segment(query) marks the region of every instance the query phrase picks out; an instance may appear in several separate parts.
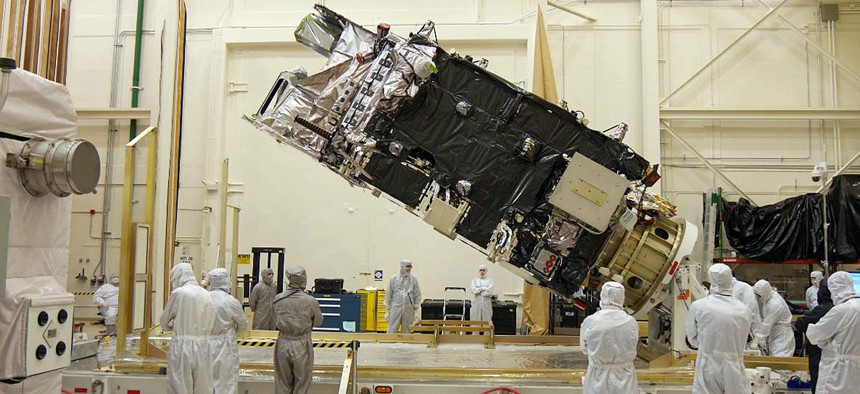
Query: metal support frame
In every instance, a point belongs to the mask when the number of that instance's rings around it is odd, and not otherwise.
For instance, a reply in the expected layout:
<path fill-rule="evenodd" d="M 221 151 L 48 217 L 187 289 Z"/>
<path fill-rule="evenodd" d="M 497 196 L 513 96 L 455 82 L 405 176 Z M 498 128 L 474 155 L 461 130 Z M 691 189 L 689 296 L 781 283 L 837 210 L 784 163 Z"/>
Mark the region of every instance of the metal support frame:
<path fill-rule="evenodd" d="M 557 3 L 553 1 L 547 1 L 547 5 L 571 14 L 586 20 L 590 22 L 596 22 L 597 19 L 582 13 L 569 8 L 563 5 Z"/>
<path fill-rule="evenodd" d="M 860 158 L 860 150 L 851 159 L 834 173 L 833 176 L 828 177 L 826 183 L 815 192 L 820 194 L 825 187 L 829 187 L 832 182 L 833 178 L 840 175 L 846 171 L 850 167 Z"/>
<path fill-rule="evenodd" d="M 284 264 L 285 262 L 285 248 L 281 247 L 252 247 L 252 275 L 250 287 L 246 291 L 249 295 L 252 288 L 260 281 L 261 261 L 262 254 L 266 254 L 267 257 L 266 268 L 272 268 L 272 255 L 277 253 L 277 267 L 275 270 L 275 278 L 278 294 L 284 290 L 285 274 Z"/>
<path fill-rule="evenodd" d="M 495 348 L 495 342 L 494 327 L 492 322 L 480 321 L 458 320 L 419 320 L 409 328 L 411 333 L 432 333 L 433 339 L 428 343 L 428 347 L 433 348 L 437 347 L 442 340 L 443 334 L 447 333 L 452 334 L 463 334 L 467 333 L 476 334 L 464 341 L 473 343 L 475 337 L 484 338 L 483 344 L 486 349 L 491 349 Z M 455 343 L 466 337 L 455 338 L 451 337 L 446 337 L 444 342 Z"/>
<path fill-rule="evenodd" d="M 663 105 L 664 104 L 681 90 L 688 85 L 695 79 L 714 64 L 734 47 L 739 42 L 752 32 L 786 3 L 789 0 L 783 0 L 778 4 L 772 8 L 763 16 L 749 28 L 726 47 L 698 70 L 683 83 L 662 99 L 659 104 Z"/>
<path fill-rule="evenodd" d="M 664 129 L 674 138 L 678 141 L 688 150 L 692 153 L 710 170 L 728 185 L 733 190 L 746 199 L 754 206 L 757 206 L 754 200 L 745 193 L 733 182 L 729 179 L 706 158 L 693 147 L 685 140 L 673 129 L 669 125 L 665 120 L 661 120 Z"/>
<path fill-rule="evenodd" d="M 352 341 L 347 351 L 347 355 L 343 365 L 339 387 L 338 394 L 358 394 L 357 372 L 358 368 L 358 349 L 360 345 L 358 341 Z"/>
<path fill-rule="evenodd" d="M 126 338 L 133 328 L 134 283 L 145 281 L 144 318 L 144 328 L 141 333 L 140 352 L 142 356 L 150 355 L 149 332 L 152 326 L 152 299 L 153 281 L 154 231 L 149 231 L 148 242 L 149 251 L 146 255 L 145 273 L 139 274 L 135 272 L 136 223 L 148 224 L 150 230 L 154 229 L 155 203 L 155 187 L 157 172 L 157 129 L 153 126 L 146 129 L 125 146 L 125 156 L 123 198 L 123 218 L 121 230 L 120 263 L 120 284 L 117 323 L 117 354 L 122 354 L 125 350 Z M 146 138 L 148 149 L 144 221 L 140 222 L 133 222 L 135 163 L 136 165 L 135 152 L 138 144 Z"/>
<path fill-rule="evenodd" d="M 780 14 L 775 12 L 776 17 L 787 27 L 793 32 L 801 38 L 809 45 L 818 51 L 819 53 L 838 66 L 847 74 L 857 82 L 860 82 L 860 76 L 852 69 L 841 61 L 834 55 L 820 46 L 814 41 L 808 37 L 797 27 Z M 761 0 L 754 0 L 760 5 L 766 8 L 769 6 Z"/>

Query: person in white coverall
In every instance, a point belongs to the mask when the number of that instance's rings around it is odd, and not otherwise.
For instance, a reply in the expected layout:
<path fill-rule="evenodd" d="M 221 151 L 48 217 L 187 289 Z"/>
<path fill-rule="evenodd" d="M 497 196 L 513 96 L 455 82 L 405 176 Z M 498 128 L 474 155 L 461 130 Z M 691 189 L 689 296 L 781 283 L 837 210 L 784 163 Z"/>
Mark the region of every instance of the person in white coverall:
<path fill-rule="evenodd" d="M 264 268 L 260 274 L 261 281 L 254 286 L 249 297 L 249 304 L 250 308 L 253 313 L 252 326 L 253 330 L 275 330 L 274 319 L 272 312 L 272 303 L 277 293 L 277 288 L 274 282 L 274 275 L 271 268 Z"/>
<path fill-rule="evenodd" d="M 743 394 L 750 393 L 750 384 L 747 377 L 743 360 L 743 355 L 751 325 L 751 314 L 748 307 L 732 296 L 732 276 L 730 268 L 724 264 L 714 264 L 708 271 L 713 291 L 707 296 L 692 303 L 690 307 L 686 324 L 688 345 L 698 350 L 692 394 Z"/>
<path fill-rule="evenodd" d="M 409 333 L 409 328 L 413 321 L 415 313 L 421 302 L 421 293 L 417 278 L 411 274 L 412 268 L 412 261 L 403 259 L 400 263 L 400 272 L 390 279 L 386 293 L 385 303 L 386 309 L 386 319 L 389 323 L 387 329 L 387 333 L 397 333 L 399 328 L 401 333 Z"/>
<path fill-rule="evenodd" d="M 288 288 L 283 292 L 277 295 L 273 304 L 273 311 L 276 328 L 279 332 L 274 354 L 274 365 L 276 385 L 275 394 L 307 394 L 311 387 L 314 362 L 314 353 L 311 334 L 312 328 L 322 325 L 323 317 L 317 300 L 305 292 L 307 277 L 305 269 L 299 265 L 287 269 Z"/>
<path fill-rule="evenodd" d="M 805 299 L 807 306 L 808 310 L 812 310 L 818 305 L 817 296 L 820 282 L 824 277 L 823 273 L 817 270 L 810 273 L 810 278 L 812 285 L 806 290 Z"/>
<path fill-rule="evenodd" d="M 766 280 L 759 280 L 752 289 L 761 300 L 762 324 L 756 332 L 755 336 L 766 355 L 777 357 L 792 357 L 795 349 L 795 343 L 794 334 L 791 324 L 792 315 L 785 300 L 776 292 Z"/>
<path fill-rule="evenodd" d="M 170 271 L 170 278 L 174 289 L 162 314 L 160 321 L 162 329 L 172 330 L 171 339 L 168 354 L 167 378 L 169 394 L 211 394 L 213 390 L 212 360 L 209 349 L 216 312 L 215 305 L 208 291 L 199 286 L 189 263 L 179 263 Z"/>
<path fill-rule="evenodd" d="M 115 273 L 109 276 L 109 281 L 98 288 L 94 294 L 93 299 L 94 303 L 98 305 L 99 311 L 104 318 L 104 322 L 106 330 L 105 335 L 116 335 L 116 326 L 118 306 L 119 278 Z"/>
<path fill-rule="evenodd" d="M 215 305 L 216 313 L 210 345 L 210 352 L 213 362 L 214 393 L 234 393 L 238 392 L 239 356 L 236 331 L 245 331 L 248 327 L 248 320 L 239 301 L 230 294 L 230 274 L 225 268 L 217 268 L 210 271 L 208 275 L 210 286 L 210 295 Z"/>
<path fill-rule="evenodd" d="M 471 290 L 474 295 L 474 300 L 471 307 L 471 311 L 470 320 L 475 321 L 482 321 L 491 322 L 493 314 L 492 304 L 493 286 L 493 280 L 487 277 L 487 266 L 482 264 L 479 268 L 479 276 L 473 279 L 471 283 Z"/>
<path fill-rule="evenodd" d="M 827 281 L 835 307 L 831 309 L 815 324 L 810 325 L 806 332 L 809 342 L 822 348 L 822 352 L 816 389 L 818 394 L 855 393 L 860 392 L 860 299 L 855 291 L 853 279 L 847 272 L 841 271 L 832 274 Z"/>
<path fill-rule="evenodd" d="M 582 352 L 588 355 L 588 366 L 583 385 L 583 394 L 639 394 L 635 368 L 633 362 L 636 358 L 639 339 L 639 324 L 623 310 L 625 288 L 619 283 L 610 281 L 605 283 L 602 287 L 600 298 L 600 310 L 586 318 L 581 325 L 580 335 Z"/>
<path fill-rule="evenodd" d="M 760 309 L 757 298 L 752 287 L 748 283 L 732 278 L 732 296 L 747 306 L 751 313 L 752 320 L 751 321 L 751 330 L 750 334 L 754 337 L 755 332 L 761 324 L 761 318 Z"/>

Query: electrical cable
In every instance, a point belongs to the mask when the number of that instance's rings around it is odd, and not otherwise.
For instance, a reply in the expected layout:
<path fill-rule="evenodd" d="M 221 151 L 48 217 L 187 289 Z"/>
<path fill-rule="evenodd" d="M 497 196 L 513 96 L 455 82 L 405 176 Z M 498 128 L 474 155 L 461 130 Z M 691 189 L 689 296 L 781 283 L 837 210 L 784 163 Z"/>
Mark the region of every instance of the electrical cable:
<path fill-rule="evenodd" d="M 508 387 L 497 387 L 490 389 L 481 393 L 482 394 L 487 394 L 495 392 L 507 392 L 515 394 L 520 394 L 520 393 L 512 388 Z"/>

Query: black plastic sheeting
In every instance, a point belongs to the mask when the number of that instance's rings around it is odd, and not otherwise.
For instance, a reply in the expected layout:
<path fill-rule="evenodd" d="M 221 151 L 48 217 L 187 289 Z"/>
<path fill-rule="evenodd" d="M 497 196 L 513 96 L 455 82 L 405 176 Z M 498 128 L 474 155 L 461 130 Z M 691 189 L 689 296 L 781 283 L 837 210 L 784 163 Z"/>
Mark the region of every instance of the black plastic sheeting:
<path fill-rule="evenodd" d="M 518 213 L 528 216 L 543 210 L 534 228 L 545 225 L 549 210 L 546 206 L 551 184 L 557 181 L 567 163 L 561 155 L 579 153 L 631 180 L 642 179 L 649 163 L 625 145 L 581 124 L 575 115 L 526 92 L 467 60 L 450 56 L 439 48 L 435 62 L 439 71 L 422 87 L 416 96 L 408 101 L 392 117 L 377 113 L 365 131 L 380 140 L 394 140 L 404 145 L 404 151 L 422 153 L 432 164 L 431 178 L 444 187 L 452 190 L 459 180 L 471 182 L 469 211 L 457 228 L 457 233 L 480 246 L 487 245 L 494 230 L 502 219 Z M 374 179 L 368 182 L 389 194 L 398 193 L 405 185 Z M 529 156 L 518 153 L 524 138 L 538 140 L 536 154 Z"/>
<path fill-rule="evenodd" d="M 410 207 L 415 208 L 419 203 L 424 189 L 430 182 L 429 178 L 421 172 L 413 169 L 403 164 L 398 160 L 391 157 L 380 155 L 373 155 L 364 169 L 373 179 L 365 179 L 399 201 Z"/>
<path fill-rule="evenodd" d="M 723 217 L 726 235 L 731 246 L 745 257 L 767 262 L 776 262 L 789 260 L 824 259 L 824 247 L 822 205 L 822 194 L 804 194 L 769 206 L 753 207 L 744 198 L 737 202 L 726 202 L 723 206 Z M 860 175 L 842 175 L 834 178 L 827 195 L 828 220 L 830 224 L 828 235 L 830 261 L 855 261 L 859 259 L 858 250 L 860 246 Z"/>

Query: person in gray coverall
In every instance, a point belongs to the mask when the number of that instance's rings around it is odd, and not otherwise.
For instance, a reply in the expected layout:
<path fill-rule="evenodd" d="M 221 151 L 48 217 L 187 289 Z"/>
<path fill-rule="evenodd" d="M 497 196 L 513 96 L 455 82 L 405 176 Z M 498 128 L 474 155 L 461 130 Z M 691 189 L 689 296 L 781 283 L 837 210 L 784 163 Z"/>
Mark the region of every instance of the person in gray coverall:
<path fill-rule="evenodd" d="M 261 281 L 256 284 L 253 288 L 249 298 L 249 305 L 252 312 L 254 312 L 252 323 L 252 329 L 257 330 L 274 330 L 274 320 L 272 314 L 272 302 L 277 294 L 277 288 L 273 280 L 273 272 L 271 268 L 264 268 L 261 272 Z"/>
<path fill-rule="evenodd" d="M 307 277 L 305 269 L 299 265 L 288 269 L 287 274 L 289 284 L 287 289 L 276 296 L 273 305 L 273 311 L 275 326 L 279 333 L 274 354 L 274 365 L 276 381 L 276 394 L 308 394 L 311 385 L 314 360 L 314 354 L 311 335 L 312 327 L 319 327 L 324 320 L 317 300 L 305 292 Z"/>

